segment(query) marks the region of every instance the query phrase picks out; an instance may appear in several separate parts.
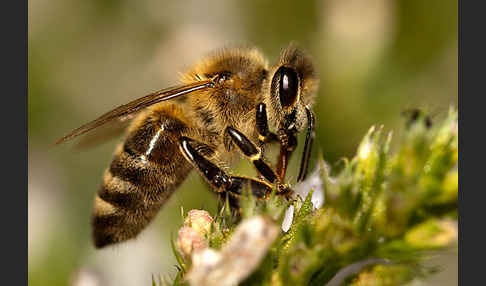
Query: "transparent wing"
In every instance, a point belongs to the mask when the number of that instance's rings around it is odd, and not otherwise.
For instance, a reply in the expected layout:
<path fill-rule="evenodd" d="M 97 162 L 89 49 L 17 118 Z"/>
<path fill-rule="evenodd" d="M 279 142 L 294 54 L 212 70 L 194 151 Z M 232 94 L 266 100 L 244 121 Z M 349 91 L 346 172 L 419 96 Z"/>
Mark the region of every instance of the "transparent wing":
<path fill-rule="evenodd" d="M 126 132 L 126 130 L 130 123 L 132 118 L 136 116 L 139 113 L 133 113 L 131 115 L 114 120 L 110 121 L 80 137 L 72 147 L 74 150 L 78 151 L 87 150 L 94 147 L 119 137 Z"/>
<path fill-rule="evenodd" d="M 71 131 L 56 141 L 55 144 L 59 144 L 65 142 L 107 123 L 117 119 L 124 118 L 145 108 L 154 104 L 164 101 L 196 91 L 206 90 L 214 87 L 214 78 L 212 79 L 204 80 L 189 84 L 171 87 L 169 88 L 157 91 L 128 103 L 120 106 L 102 115 L 96 119 L 83 125 L 82 126 Z"/>

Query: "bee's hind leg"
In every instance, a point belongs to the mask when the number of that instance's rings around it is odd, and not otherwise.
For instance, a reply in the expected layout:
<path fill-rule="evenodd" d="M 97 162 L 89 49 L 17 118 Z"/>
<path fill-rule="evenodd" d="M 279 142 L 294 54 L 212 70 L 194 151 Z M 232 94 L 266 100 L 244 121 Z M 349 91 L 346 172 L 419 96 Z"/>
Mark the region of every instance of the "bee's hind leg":
<path fill-rule="evenodd" d="M 272 185 L 262 180 L 239 176 L 231 176 L 227 174 L 215 164 L 202 155 L 202 154 L 192 146 L 199 142 L 184 136 L 179 139 L 180 149 L 187 160 L 191 162 L 213 188 L 216 192 L 220 193 L 227 192 L 231 195 L 236 197 L 240 196 L 245 188 L 248 188 L 255 197 L 259 199 L 266 199 L 270 194 L 272 190 Z"/>

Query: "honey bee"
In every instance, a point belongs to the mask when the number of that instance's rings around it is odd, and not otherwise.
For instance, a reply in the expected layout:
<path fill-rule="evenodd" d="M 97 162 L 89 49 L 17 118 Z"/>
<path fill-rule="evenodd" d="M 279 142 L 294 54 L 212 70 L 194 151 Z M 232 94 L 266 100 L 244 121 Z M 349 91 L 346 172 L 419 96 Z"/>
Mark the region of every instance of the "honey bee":
<path fill-rule="evenodd" d="M 116 148 L 111 164 L 104 174 L 103 182 L 95 198 L 92 219 L 94 246 L 98 248 L 135 238 L 152 220 L 162 206 L 185 179 L 192 169 L 196 169 L 216 193 L 225 194 L 230 198 L 232 207 L 238 207 L 238 197 L 246 187 L 257 198 L 266 199 L 274 187 L 278 194 L 287 194 L 291 190 L 284 182 L 288 161 L 297 144 L 297 135 L 300 131 L 307 130 L 298 179 L 303 180 L 307 173 L 314 135 L 315 118 L 311 110 L 318 84 L 318 78 L 310 56 L 293 43 L 281 52 L 278 64 L 270 67 L 262 54 L 256 48 L 244 47 L 224 48 L 208 55 L 181 75 L 182 85 L 160 90 L 121 106 L 74 130 L 58 140 L 57 144 L 74 138 L 107 123 L 136 114 L 129 126 L 124 141 Z M 257 170 L 259 178 L 229 175 L 222 167 L 237 159 L 238 153 L 249 160 Z M 275 169 L 264 157 L 264 146 L 271 143 L 278 143 L 280 148 Z"/>

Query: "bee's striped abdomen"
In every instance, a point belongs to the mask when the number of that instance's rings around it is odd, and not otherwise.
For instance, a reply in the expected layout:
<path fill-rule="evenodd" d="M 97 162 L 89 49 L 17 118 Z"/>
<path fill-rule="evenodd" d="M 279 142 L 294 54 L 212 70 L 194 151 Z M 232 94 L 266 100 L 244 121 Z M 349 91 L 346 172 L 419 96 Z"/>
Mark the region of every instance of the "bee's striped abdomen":
<path fill-rule="evenodd" d="M 93 215 L 93 235 L 95 246 L 101 247 L 135 237 L 150 222 L 177 187 L 186 177 L 192 167 L 179 151 L 178 140 L 181 135 L 188 130 L 188 126 L 179 118 L 180 112 L 179 108 L 169 105 L 141 116 L 123 144 L 117 148 L 111 165 L 105 172 L 103 183 L 95 199 Z"/>

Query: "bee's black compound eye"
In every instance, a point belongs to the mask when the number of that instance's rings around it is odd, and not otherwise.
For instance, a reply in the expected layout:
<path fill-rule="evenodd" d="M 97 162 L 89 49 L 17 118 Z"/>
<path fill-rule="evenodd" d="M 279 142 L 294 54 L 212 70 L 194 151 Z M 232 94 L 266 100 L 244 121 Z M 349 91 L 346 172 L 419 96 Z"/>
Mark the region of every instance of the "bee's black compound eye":
<path fill-rule="evenodd" d="M 279 92 L 280 102 L 282 106 L 286 108 L 294 105 L 297 99 L 297 97 L 299 82 L 298 76 L 295 70 L 291 68 L 281 66 L 277 71 L 274 78 L 279 78 Z"/>

